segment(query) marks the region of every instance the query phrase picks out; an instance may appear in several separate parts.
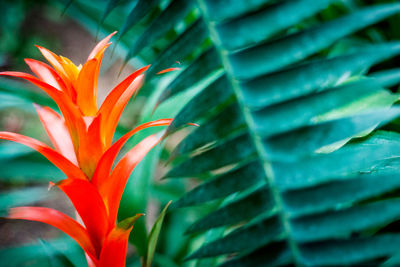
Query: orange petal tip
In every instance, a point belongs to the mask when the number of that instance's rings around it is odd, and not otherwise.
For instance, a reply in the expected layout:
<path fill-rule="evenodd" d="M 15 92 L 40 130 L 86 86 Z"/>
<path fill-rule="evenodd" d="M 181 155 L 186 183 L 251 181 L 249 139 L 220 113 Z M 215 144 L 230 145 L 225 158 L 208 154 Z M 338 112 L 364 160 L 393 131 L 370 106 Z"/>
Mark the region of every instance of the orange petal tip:
<path fill-rule="evenodd" d="M 157 75 L 173 71 L 179 70 L 182 68 L 178 68 L 176 67 L 174 68 L 168 68 L 160 71 L 156 73 Z"/>
<path fill-rule="evenodd" d="M 65 182 L 66 181 L 68 180 L 66 179 L 59 181 L 55 183 L 51 181 L 49 183 L 48 190 L 50 190 L 54 187 L 59 186 Z"/>
<path fill-rule="evenodd" d="M 151 67 L 151 64 L 147 65 L 142 68 L 145 72 L 146 71 Z"/>
<path fill-rule="evenodd" d="M 39 45 L 36 45 L 34 46 L 40 50 L 45 49 L 45 48 Z"/>
<path fill-rule="evenodd" d="M 56 187 L 56 184 L 50 181 L 48 187 L 48 191 L 50 191 L 55 185 Z"/>
<path fill-rule="evenodd" d="M 113 31 L 115 32 L 110 33 L 106 38 L 110 39 L 111 37 L 115 35 L 118 31 Z"/>

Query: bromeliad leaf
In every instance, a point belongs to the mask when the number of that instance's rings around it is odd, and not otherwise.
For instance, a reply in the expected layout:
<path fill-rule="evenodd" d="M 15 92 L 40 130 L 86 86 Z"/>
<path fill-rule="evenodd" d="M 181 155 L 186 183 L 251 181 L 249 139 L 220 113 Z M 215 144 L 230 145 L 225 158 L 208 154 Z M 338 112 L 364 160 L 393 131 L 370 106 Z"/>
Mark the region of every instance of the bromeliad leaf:
<path fill-rule="evenodd" d="M 151 267 L 152 265 L 153 260 L 157 243 L 158 239 L 164 219 L 167 210 L 172 201 L 169 201 L 162 211 L 156 220 L 149 234 L 148 239 L 148 243 L 147 254 L 145 260 L 145 266 L 147 267 Z"/>

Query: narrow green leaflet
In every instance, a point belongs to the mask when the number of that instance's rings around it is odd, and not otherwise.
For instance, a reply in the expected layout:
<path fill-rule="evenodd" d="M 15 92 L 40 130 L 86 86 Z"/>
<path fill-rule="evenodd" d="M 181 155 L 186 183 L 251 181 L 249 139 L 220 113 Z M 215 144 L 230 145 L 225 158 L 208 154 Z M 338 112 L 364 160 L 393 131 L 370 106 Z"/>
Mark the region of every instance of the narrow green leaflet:
<path fill-rule="evenodd" d="M 193 233 L 198 231 L 202 231 L 221 226 L 239 223 L 250 219 L 267 212 L 272 213 L 275 206 L 269 188 L 263 187 L 246 196 L 231 202 L 198 220 L 187 229 L 185 233 Z M 249 207 L 253 207 L 250 210 Z"/>
<path fill-rule="evenodd" d="M 246 126 L 242 115 L 237 103 L 234 103 L 224 109 L 219 113 L 205 121 L 201 122 L 201 127 L 198 127 L 191 132 L 174 150 L 171 154 L 172 158 L 187 154 L 200 148 L 210 144 L 211 146 L 217 140 L 222 140 L 236 134 L 240 131 L 246 131 Z"/>
<path fill-rule="evenodd" d="M 102 16 L 99 23 L 100 25 L 103 24 L 104 21 L 112 10 L 116 8 L 117 6 L 121 1 L 122 0 L 109 0 L 107 3 L 106 7 Z"/>
<path fill-rule="evenodd" d="M 220 265 L 217 267 L 252 267 L 259 266 L 261 267 L 266 265 L 269 266 L 279 266 L 291 264 L 290 263 L 292 259 L 291 253 L 287 245 L 283 242 L 274 242 L 269 245 L 259 248 L 255 250 L 250 253 L 243 255 L 237 258 L 231 259 Z"/>
<path fill-rule="evenodd" d="M 299 22 L 304 19 L 313 15 L 317 12 L 326 7 L 331 3 L 338 0 L 321 0 L 317 1 L 309 0 L 301 0 L 299 1 L 285 1 L 277 2 L 268 8 L 260 9 L 254 13 L 252 12 L 239 18 L 222 23 L 216 26 L 216 32 L 217 30 L 221 40 L 221 46 L 228 50 L 235 50 L 256 44 L 264 40 L 287 27 Z M 237 5 L 239 10 L 239 1 L 232 1 L 232 5 Z M 243 6 L 243 2 L 241 13 L 248 5 Z M 270 25 L 269 27 L 265 27 L 265 25 Z M 281 55 L 287 55 L 286 52 Z M 226 10 L 230 10 L 228 7 Z M 292 14 L 289 16 L 286 14 Z"/>
<path fill-rule="evenodd" d="M 348 76 L 352 73 L 368 67 L 390 57 L 397 55 L 400 51 L 400 43 L 388 43 L 371 46 L 370 48 L 361 50 L 353 54 L 340 56 L 330 59 L 316 60 L 288 69 L 257 78 L 241 84 L 243 98 L 249 108 L 255 109 L 272 105 L 298 97 L 313 93 L 318 89 L 320 90 L 334 86 L 341 78 Z M 269 85 L 265 89 L 265 84 Z M 285 88 L 284 92 L 280 88 Z"/>
<path fill-rule="evenodd" d="M 218 54 L 214 47 L 212 47 L 201 55 L 191 64 L 178 75 L 166 88 L 163 92 L 157 102 L 160 103 L 191 86 L 197 83 L 207 75 L 213 71 L 219 70 L 217 69 L 221 67 L 220 61 L 216 60 Z"/>
<path fill-rule="evenodd" d="M 134 45 L 130 49 L 125 59 L 126 62 L 133 57 L 145 47 L 164 35 L 181 20 L 184 16 L 188 14 L 192 6 L 192 0 L 176 0 L 171 2 L 164 12 L 159 15 L 139 38 Z"/>
<path fill-rule="evenodd" d="M 377 197 L 386 193 L 400 188 L 400 182 L 397 178 L 398 172 L 395 170 L 385 173 L 373 172 L 368 172 L 357 175 L 355 178 L 351 179 L 332 182 L 302 190 L 294 190 L 282 193 L 283 204 L 287 212 L 290 217 L 299 217 L 310 214 L 332 210 L 343 207 L 348 207 L 354 204 L 369 198 Z M 314 201 L 318 198 L 318 202 Z"/>
<path fill-rule="evenodd" d="M 203 20 L 199 19 L 188 27 L 179 37 L 160 53 L 152 64 L 148 72 L 148 76 L 153 76 L 157 72 L 172 66 L 177 62 L 175 61 L 187 63 L 183 60 L 188 56 L 192 54 L 201 44 L 207 37 L 207 30 Z M 142 1 L 146 2 L 147 0 Z"/>
<path fill-rule="evenodd" d="M 400 110 L 395 108 L 393 109 L 384 109 L 372 111 L 350 117 L 325 122 L 311 126 L 305 127 L 286 133 L 269 138 L 264 143 L 265 149 L 272 158 L 278 158 L 285 159 L 298 157 L 308 155 L 322 147 L 344 140 L 350 140 L 350 138 L 366 131 L 370 132 L 380 124 L 385 123 L 392 120 L 400 115 Z"/>
<path fill-rule="evenodd" d="M 209 173 L 212 170 L 216 170 L 227 165 L 238 163 L 244 158 L 251 160 L 255 155 L 255 151 L 254 147 L 248 145 L 250 141 L 250 136 L 246 133 L 233 138 L 218 146 L 199 155 L 192 157 L 170 170 L 164 177 L 177 177 L 198 176 Z M 215 161 L 210 161 L 209 158 L 215 158 Z"/>
<path fill-rule="evenodd" d="M 385 5 L 378 5 L 366 8 L 337 19 L 317 26 L 313 28 L 286 36 L 280 39 L 271 41 L 230 55 L 229 57 L 235 76 L 244 79 L 261 75 L 277 70 L 306 58 L 311 55 L 327 47 L 344 36 L 384 19 L 389 16 L 396 14 L 400 11 L 400 4 L 389 4 Z M 329 2 L 334 1 L 319 1 L 316 5 L 313 0 L 308 0 L 304 1 L 296 1 L 309 8 L 300 9 L 306 12 L 308 12 L 322 8 Z M 267 19 L 272 21 L 261 25 L 257 17 L 251 17 L 253 23 L 259 24 L 257 29 L 260 28 L 268 30 L 272 27 L 262 27 L 262 25 L 269 25 L 276 22 L 275 18 L 269 14 L 265 14 Z M 273 9 L 267 9 L 274 14 L 277 13 L 281 16 L 286 18 L 284 6 L 281 10 L 277 11 Z M 295 10 L 298 6 L 288 2 L 283 4 Z M 246 37 L 242 34 L 238 34 L 235 30 L 236 35 L 232 38 L 233 40 Z M 253 35 L 250 28 L 245 28 L 247 33 Z M 245 27 L 245 23 L 240 21 L 241 27 Z M 299 11 L 295 13 L 299 16 Z M 285 22 L 290 21 L 281 19 Z"/>
<path fill-rule="evenodd" d="M 145 266 L 147 267 L 151 267 L 153 260 L 154 254 L 155 252 L 158 239 L 164 219 L 167 210 L 172 201 L 170 201 L 164 208 L 158 217 L 153 226 L 148 237 L 148 245 L 146 257 L 145 262 L 146 262 Z"/>
<path fill-rule="evenodd" d="M 230 233 L 222 238 L 204 245 L 188 257 L 188 259 L 197 258 L 210 257 L 222 254 L 226 254 L 246 250 L 251 250 L 266 244 L 272 241 L 276 241 L 282 239 L 283 235 L 283 230 L 278 218 L 274 216 L 274 217 L 266 219 L 262 219 L 258 221 L 239 228 Z"/>
<path fill-rule="evenodd" d="M 234 169 L 228 172 L 218 176 L 200 185 L 187 193 L 178 200 L 172 204 L 171 208 L 175 208 L 196 205 L 227 196 L 236 192 L 244 190 L 252 186 L 262 183 L 264 177 L 262 173 L 262 168 L 259 162 L 254 161 Z M 246 180 L 242 178 L 246 176 Z"/>
<path fill-rule="evenodd" d="M 130 28 L 140 21 L 146 14 L 160 2 L 160 0 L 138 0 L 136 4 L 133 8 L 129 14 L 122 27 L 121 28 L 119 35 L 118 40 L 122 38 Z"/>
<path fill-rule="evenodd" d="M 383 257 L 391 255 L 397 252 L 400 245 L 400 235 L 396 234 L 380 234 L 370 237 L 362 237 L 345 240 L 333 240 L 329 242 L 315 243 L 302 247 L 301 252 L 303 256 L 302 263 L 307 266 L 337 266 L 349 264 L 361 264 L 375 258 Z"/>
<path fill-rule="evenodd" d="M 396 69 L 392 69 L 375 72 L 370 74 L 369 76 L 375 78 L 381 86 L 386 87 L 395 86 L 393 85 L 399 84 L 400 80 L 400 68 L 394 68 Z"/>

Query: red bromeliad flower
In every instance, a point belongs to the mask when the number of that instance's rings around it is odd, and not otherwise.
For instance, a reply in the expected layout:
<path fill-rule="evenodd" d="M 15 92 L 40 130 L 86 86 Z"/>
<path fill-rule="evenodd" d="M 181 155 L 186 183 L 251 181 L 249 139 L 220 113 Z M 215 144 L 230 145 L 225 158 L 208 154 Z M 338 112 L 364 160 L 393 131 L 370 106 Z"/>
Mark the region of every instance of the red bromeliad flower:
<path fill-rule="evenodd" d="M 43 222 L 56 227 L 70 236 L 82 247 L 87 256 L 89 266 L 125 266 L 125 262 L 128 238 L 134 222 L 141 214 L 131 217 L 117 224 L 117 213 L 124 188 L 133 169 L 141 160 L 162 138 L 161 134 L 152 135 L 144 139 L 123 156 L 113 169 L 113 164 L 122 147 L 133 134 L 148 127 L 169 125 L 173 119 L 163 119 L 149 122 L 141 125 L 122 136 L 119 140 L 112 144 L 112 139 L 122 112 L 131 97 L 141 88 L 145 72 L 149 66 L 140 69 L 131 74 L 111 91 L 99 109 L 96 102 L 97 82 L 102 58 L 111 38 L 115 32 L 98 43 L 90 54 L 86 63 L 82 66 L 77 66 L 65 57 L 59 56 L 44 48 L 38 46 L 39 50 L 52 66 L 32 59 L 25 60 L 28 65 L 36 76 L 19 72 L 0 72 L 0 75 L 22 78 L 41 88 L 57 103 L 62 115 L 47 107 L 36 106 L 39 117 L 55 149 L 35 139 L 15 133 L 7 132 L 0 132 L 0 138 L 20 143 L 35 149 L 66 174 L 66 179 L 50 186 L 58 186 L 70 199 L 76 210 L 78 219 L 76 220 L 54 209 L 38 207 L 19 207 L 11 209 L 8 218 L 21 219 Z"/>

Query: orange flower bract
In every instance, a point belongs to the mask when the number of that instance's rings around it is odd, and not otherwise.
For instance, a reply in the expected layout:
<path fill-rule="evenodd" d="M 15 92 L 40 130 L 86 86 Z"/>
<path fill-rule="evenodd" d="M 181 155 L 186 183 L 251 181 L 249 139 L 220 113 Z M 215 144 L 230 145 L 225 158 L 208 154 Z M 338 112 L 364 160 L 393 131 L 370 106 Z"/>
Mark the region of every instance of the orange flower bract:
<path fill-rule="evenodd" d="M 87 255 L 89 266 L 110 266 L 110 261 L 115 266 L 125 266 L 125 261 L 128 238 L 134 222 L 141 214 L 131 217 L 117 225 L 117 213 L 124 188 L 133 169 L 153 147 L 161 141 L 163 135 L 157 134 L 147 137 L 125 154 L 113 168 L 116 157 L 129 138 L 139 131 L 149 127 L 169 125 L 173 119 L 162 119 L 143 124 L 127 133 L 114 143 L 112 142 L 119 118 L 128 102 L 143 84 L 144 74 L 149 66 L 139 69 L 127 77 L 110 92 L 100 107 L 97 107 L 97 84 L 101 62 L 106 48 L 110 45 L 109 40 L 116 33 L 112 33 L 96 45 L 83 66 L 77 66 L 67 58 L 58 56 L 45 48 L 36 46 L 51 65 L 32 59 L 24 60 L 36 76 L 19 72 L 0 72 L 1 76 L 11 76 L 24 79 L 39 87 L 55 101 L 62 115 L 48 107 L 35 106 L 41 122 L 52 144 L 53 148 L 35 139 L 15 133 L 0 132 L 0 138 L 20 143 L 35 149 L 66 174 L 66 179 L 49 185 L 59 187 L 71 201 L 80 217 L 76 220 L 54 209 L 38 207 L 20 207 L 11 209 L 8 217 L 12 219 L 23 219 L 43 222 L 56 227 L 70 236 L 80 245 Z"/>

